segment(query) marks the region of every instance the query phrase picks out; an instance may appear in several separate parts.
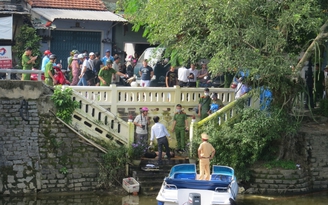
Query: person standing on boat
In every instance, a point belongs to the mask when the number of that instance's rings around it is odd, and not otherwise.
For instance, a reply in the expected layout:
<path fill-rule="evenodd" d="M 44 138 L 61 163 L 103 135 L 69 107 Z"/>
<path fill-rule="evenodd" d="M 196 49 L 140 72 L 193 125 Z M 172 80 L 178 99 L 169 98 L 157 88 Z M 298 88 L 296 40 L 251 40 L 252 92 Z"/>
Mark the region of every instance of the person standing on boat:
<path fill-rule="evenodd" d="M 170 160 L 171 155 L 170 154 L 169 144 L 168 141 L 167 136 L 170 137 L 170 135 L 167 130 L 165 126 L 161 123 L 159 123 L 159 118 L 158 116 L 154 116 L 153 119 L 155 123 L 151 128 L 151 135 L 150 142 L 150 146 L 152 146 L 154 138 L 155 137 L 156 137 L 158 145 L 158 164 L 161 165 L 162 163 L 162 153 L 163 145 L 165 148 L 166 155 L 168 160 Z"/>
<path fill-rule="evenodd" d="M 209 180 L 210 178 L 210 160 L 214 157 L 215 153 L 215 149 L 214 148 L 208 141 L 209 137 L 206 133 L 202 133 L 201 135 L 202 139 L 203 142 L 200 145 L 198 149 L 199 167 L 200 172 L 199 176 L 199 180 Z"/>

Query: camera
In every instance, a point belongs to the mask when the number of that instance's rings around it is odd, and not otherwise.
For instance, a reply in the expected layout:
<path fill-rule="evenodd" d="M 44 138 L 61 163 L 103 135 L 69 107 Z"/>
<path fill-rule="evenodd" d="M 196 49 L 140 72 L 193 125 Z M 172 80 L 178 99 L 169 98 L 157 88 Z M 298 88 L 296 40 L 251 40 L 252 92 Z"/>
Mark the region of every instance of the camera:
<path fill-rule="evenodd" d="M 145 125 L 142 125 L 142 129 L 145 130 Z"/>

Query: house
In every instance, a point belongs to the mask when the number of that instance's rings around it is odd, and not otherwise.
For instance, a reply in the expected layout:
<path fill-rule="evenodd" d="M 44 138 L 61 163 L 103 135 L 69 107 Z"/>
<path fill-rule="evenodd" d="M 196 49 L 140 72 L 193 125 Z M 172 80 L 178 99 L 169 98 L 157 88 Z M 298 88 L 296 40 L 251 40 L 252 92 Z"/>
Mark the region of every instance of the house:
<path fill-rule="evenodd" d="M 53 53 L 57 55 L 58 62 L 62 59 L 63 68 L 67 67 L 67 58 L 71 50 L 77 50 L 81 52 L 85 50 L 89 52 L 99 52 L 104 56 L 105 50 L 113 50 L 113 42 L 112 38 L 113 32 L 113 28 L 127 22 L 125 19 L 109 11 L 101 0 L 76 0 L 72 1 L 62 0 L 25 0 L 28 4 L 27 6 L 31 13 L 31 20 L 34 27 L 38 30 L 38 35 L 42 36 L 41 51 L 49 49 Z"/>

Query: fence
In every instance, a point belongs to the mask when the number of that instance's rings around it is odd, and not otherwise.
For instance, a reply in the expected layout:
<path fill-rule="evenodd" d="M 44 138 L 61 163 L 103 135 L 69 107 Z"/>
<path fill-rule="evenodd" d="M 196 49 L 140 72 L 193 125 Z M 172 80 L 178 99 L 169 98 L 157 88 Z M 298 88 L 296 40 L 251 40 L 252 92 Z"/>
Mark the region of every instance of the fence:
<path fill-rule="evenodd" d="M 45 73 L 44 72 L 40 70 L 29 70 L 13 69 L 0 69 L 0 73 L 5 73 L 6 75 L 6 80 L 10 80 L 13 73 L 14 74 L 18 73 L 23 74 L 23 73 L 26 74 L 38 74 L 37 77 L 37 81 L 41 81 L 41 74 Z"/>

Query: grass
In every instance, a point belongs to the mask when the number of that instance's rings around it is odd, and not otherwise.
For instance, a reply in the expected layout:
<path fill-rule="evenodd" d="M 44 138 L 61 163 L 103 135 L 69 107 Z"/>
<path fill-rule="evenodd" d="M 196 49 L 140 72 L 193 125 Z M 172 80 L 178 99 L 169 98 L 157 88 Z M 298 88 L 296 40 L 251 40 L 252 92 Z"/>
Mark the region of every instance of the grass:
<path fill-rule="evenodd" d="M 289 170 L 296 169 L 296 163 L 291 161 L 277 160 L 279 161 L 275 160 L 274 161 L 266 162 L 264 165 L 267 169 L 280 168 Z"/>

